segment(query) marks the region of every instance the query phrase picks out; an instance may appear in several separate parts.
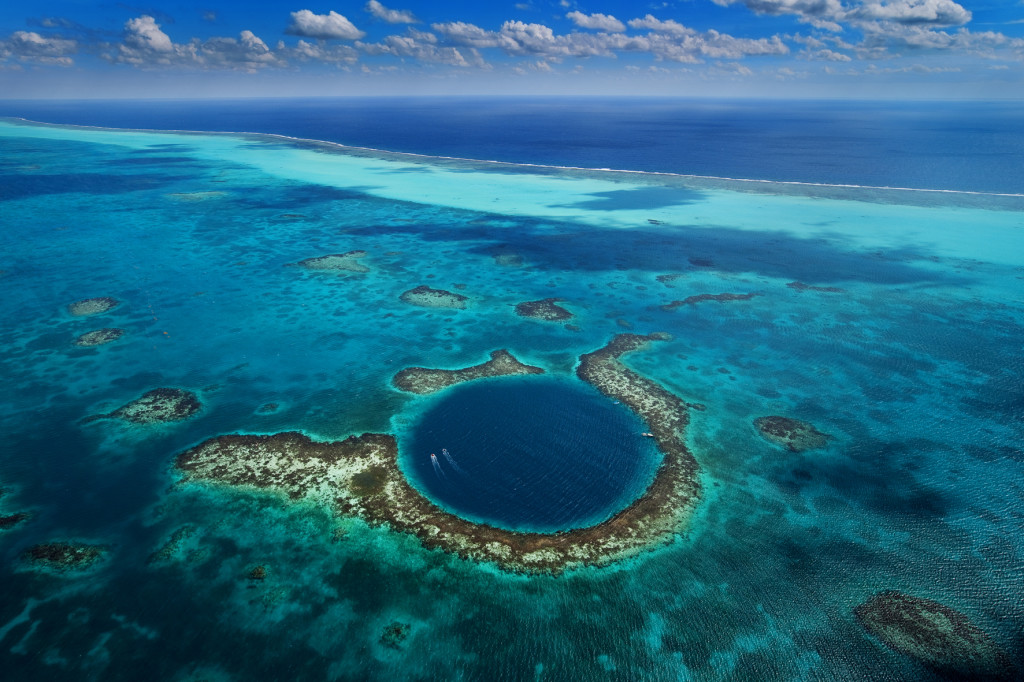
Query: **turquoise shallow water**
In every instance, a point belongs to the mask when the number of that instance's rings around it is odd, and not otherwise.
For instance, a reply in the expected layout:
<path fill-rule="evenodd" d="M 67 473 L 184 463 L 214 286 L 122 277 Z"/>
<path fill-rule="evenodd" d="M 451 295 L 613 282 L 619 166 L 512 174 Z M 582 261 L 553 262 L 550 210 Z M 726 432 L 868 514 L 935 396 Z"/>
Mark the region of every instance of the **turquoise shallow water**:
<path fill-rule="evenodd" d="M 648 680 L 934 679 L 942 676 L 869 637 L 851 609 L 884 588 L 935 599 L 967 614 L 1020 662 L 1024 395 L 1020 338 L 1024 319 L 1024 211 L 1018 198 L 735 183 L 631 174 L 548 170 L 364 153 L 258 136 L 204 136 L 0 124 L 1 348 L 2 512 L 31 511 L 32 519 L 0 534 L 5 599 L 0 604 L 0 665 L 16 679 L 599 679 Z M 673 338 L 627 357 L 627 365 L 706 410 L 692 412 L 688 442 L 701 467 L 705 493 L 688 535 L 628 563 L 556 577 L 520 577 L 422 549 L 414 539 L 267 496 L 174 485 L 173 456 L 214 435 L 299 430 L 325 440 L 368 431 L 407 433 L 437 400 L 397 392 L 390 378 L 404 366 L 462 367 L 482 362 L 498 347 L 570 384 L 577 359 L 622 331 L 670 333 Z M 113 421 L 81 422 L 163 385 L 196 391 L 205 408 L 188 423 L 142 427 Z M 109 556 L 93 573 L 54 575 L 32 571 L 18 557 L 30 544 L 65 539 L 109 545 Z M 827 449 L 795 454 L 760 439 L 751 421 L 769 413 L 805 419 L 832 436 Z M 366 273 L 313 272 L 289 266 L 307 257 L 365 249 Z M 461 292 L 470 299 L 464 310 L 411 307 L 398 297 L 419 284 Z M 569 325 L 518 318 L 514 304 L 555 296 L 575 315 Z M 115 296 L 122 305 L 94 318 L 72 318 L 66 304 L 93 296 Z M 103 326 L 126 329 L 122 339 L 93 349 L 73 346 L 77 335 Z M 147 558 L 185 525 L 193 529 L 171 561 L 147 564 Z M 665 311 L 661 306 L 699 294 L 755 294 L 745 300 L 700 300 Z M 409 626 L 396 648 L 382 643 L 382 632 L 395 621 Z M 257 564 L 268 567 L 265 581 L 246 578 Z"/>

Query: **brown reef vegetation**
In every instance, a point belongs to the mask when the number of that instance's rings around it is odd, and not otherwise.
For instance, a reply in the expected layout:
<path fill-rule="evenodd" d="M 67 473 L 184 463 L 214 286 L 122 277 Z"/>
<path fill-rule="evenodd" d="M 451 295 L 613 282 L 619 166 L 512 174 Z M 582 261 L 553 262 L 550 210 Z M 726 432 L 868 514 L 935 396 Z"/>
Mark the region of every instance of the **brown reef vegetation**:
<path fill-rule="evenodd" d="M 190 418 L 200 411 L 202 406 L 196 394 L 186 390 L 171 388 L 158 388 L 145 393 L 139 398 L 126 404 L 110 413 L 90 416 L 85 419 L 86 422 L 109 418 L 121 419 L 129 422 L 143 424 L 180 421 Z"/>
<path fill-rule="evenodd" d="M 551 534 L 516 532 L 471 522 L 438 508 L 410 485 L 398 466 L 398 444 L 389 434 L 365 434 L 333 442 L 317 442 L 300 433 L 288 432 L 271 435 L 227 435 L 216 437 L 178 455 L 175 463 L 185 482 L 205 482 L 273 491 L 294 500 L 307 499 L 346 515 L 358 516 L 368 523 L 415 535 L 426 548 L 439 548 L 467 559 L 492 562 L 509 571 L 556 573 L 585 565 L 601 565 L 632 556 L 668 541 L 685 529 L 699 496 L 698 465 L 684 443 L 688 416 L 686 403 L 656 383 L 626 368 L 618 358 L 666 336 L 621 334 L 602 349 L 581 357 L 577 375 L 606 395 L 619 400 L 646 421 L 664 457 L 649 489 L 629 506 L 598 525 Z"/>
<path fill-rule="evenodd" d="M 37 565 L 57 571 L 78 571 L 87 569 L 94 565 L 107 551 L 106 547 L 101 546 L 66 542 L 55 542 L 31 546 L 22 555 L 25 560 Z"/>
<path fill-rule="evenodd" d="M 71 315 L 78 316 L 90 316 L 104 313 L 120 305 L 120 301 L 110 297 L 96 297 L 77 301 L 68 305 L 68 310 Z"/>
<path fill-rule="evenodd" d="M 525 302 L 520 303 L 515 306 L 515 311 L 517 315 L 546 321 L 561 321 L 573 318 L 573 313 L 556 304 L 564 299 L 558 298 L 547 298 L 542 300 Z"/>
<path fill-rule="evenodd" d="M 393 380 L 395 386 L 404 391 L 420 394 L 432 393 L 447 387 L 467 381 L 483 378 L 500 376 L 544 373 L 544 369 L 520 363 L 509 351 L 502 349 L 491 352 L 490 360 L 481 364 L 459 369 L 434 369 L 418 367 L 406 368 L 397 373 Z"/>
<path fill-rule="evenodd" d="M 147 564 L 157 564 L 170 561 L 180 554 L 183 543 L 194 535 L 196 531 L 196 527 L 192 525 L 184 525 L 173 532 L 169 539 L 158 549 L 149 556 L 147 560 Z"/>
<path fill-rule="evenodd" d="M 965 615 L 938 602 L 905 594 L 895 590 L 889 590 L 878 593 L 854 609 L 854 614 L 865 630 L 895 651 L 908 655 L 945 674 L 955 674 L 960 679 L 1016 679 L 1012 663 L 1005 651 Z"/>
<path fill-rule="evenodd" d="M 766 416 L 754 419 L 754 425 L 762 436 L 769 441 L 783 446 L 794 452 L 799 452 L 811 449 L 824 448 L 827 444 L 830 436 L 817 430 L 812 424 L 796 419 L 780 416 Z"/>
<path fill-rule="evenodd" d="M 305 259 L 294 264 L 312 270 L 323 270 L 362 273 L 369 272 L 371 269 L 358 261 L 366 256 L 366 251 L 360 250 L 354 250 L 339 254 L 333 254 Z"/>
<path fill-rule="evenodd" d="M 0 516 L 0 530 L 7 530 L 16 526 L 30 518 L 30 514 L 26 512 L 17 512 L 13 514 Z"/>
<path fill-rule="evenodd" d="M 688 297 L 682 300 L 676 300 L 661 306 L 662 309 L 668 311 L 687 305 L 694 305 L 701 302 L 708 301 L 714 301 L 723 302 L 745 300 L 751 299 L 759 294 L 755 293 L 737 294 L 733 293 L 709 294 L 705 293 Z"/>
<path fill-rule="evenodd" d="M 109 343 L 118 339 L 125 333 L 125 330 L 117 328 L 105 328 L 88 332 L 79 336 L 75 341 L 75 345 L 85 347 L 97 346 Z"/>
<path fill-rule="evenodd" d="M 423 284 L 413 289 L 403 292 L 399 298 L 404 302 L 423 307 L 465 309 L 468 297 L 452 292 L 440 289 L 433 289 Z"/>

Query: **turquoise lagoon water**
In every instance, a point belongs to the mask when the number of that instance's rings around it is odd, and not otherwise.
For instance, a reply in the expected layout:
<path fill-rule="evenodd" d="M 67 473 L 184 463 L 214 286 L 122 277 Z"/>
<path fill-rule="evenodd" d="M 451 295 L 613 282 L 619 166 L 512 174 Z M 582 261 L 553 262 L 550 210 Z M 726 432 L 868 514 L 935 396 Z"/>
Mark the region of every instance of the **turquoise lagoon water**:
<path fill-rule="evenodd" d="M 866 635 L 851 611 L 884 588 L 935 599 L 967 614 L 1020 663 L 1024 603 L 1021 599 L 1024 389 L 1024 204 L 1020 197 L 737 182 L 660 175 L 548 169 L 366 152 L 266 136 L 174 134 L 43 126 L 0 122 L 0 279 L 3 514 L 28 510 L 32 519 L 0 534 L 0 663 L 8 679 L 924 680 L 942 677 Z M 624 481 L 600 498 L 588 472 L 575 472 L 587 505 L 571 507 L 557 522 L 599 517 L 643 486 L 658 455 L 624 435 L 645 425 L 573 378 L 576 360 L 624 331 L 673 335 L 625 359 L 630 367 L 705 410 L 692 412 L 687 441 L 701 466 L 704 495 L 687 535 L 628 562 L 551 577 L 514 575 L 422 548 L 415 539 L 271 496 L 176 484 L 171 462 L 180 451 L 217 434 L 298 430 L 325 440 L 371 431 L 398 433 L 409 478 L 442 504 L 504 488 L 501 458 L 474 460 L 455 434 L 431 442 L 423 416 L 463 399 L 488 414 L 486 398 L 531 386 L 531 378 L 482 382 L 425 398 L 397 392 L 390 380 L 404 366 L 462 367 L 483 362 L 497 347 L 547 371 L 536 391 L 563 390 L 582 418 L 605 413 L 622 424 L 568 433 L 584 447 L 617 443 L 601 456 Z M 188 388 L 202 397 L 203 411 L 189 422 L 148 427 L 81 421 L 161 386 Z M 19 558 L 26 547 L 55 539 L 105 544 L 110 552 L 94 572 L 54 574 L 33 570 Z M 832 436 L 827 449 L 794 454 L 760 438 L 751 421 L 769 413 L 805 419 Z M 537 478 L 560 477 L 551 414 L 527 418 L 515 438 Z M 365 249 L 367 273 L 314 272 L 289 266 L 307 257 Z M 464 310 L 415 308 L 398 297 L 421 283 L 470 297 Z M 568 325 L 516 317 L 515 303 L 557 296 L 575 316 Z M 94 296 L 113 296 L 123 304 L 99 317 L 73 318 L 66 304 Z M 416 439 L 426 448 L 446 447 L 464 470 L 436 479 Z M 124 328 L 122 339 L 91 349 L 72 345 L 78 334 L 101 327 Z M 146 561 L 182 526 L 193 529 L 168 562 Z M 662 306 L 697 294 L 756 294 L 747 300 L 705 300 L 666 311 Z M 499 522 L 543 525 L 525 508 L 498 507 Z M 392 623 L 408 625 L 406 639 L 391 647 L 381 636 Z M 513 436 L 499 430 L 487 448 L 511 447 Z M 263 582 L 246 577 L 258 564 L 268 568 Z M 540 508 L 559 502 L 549 486 Z"/>

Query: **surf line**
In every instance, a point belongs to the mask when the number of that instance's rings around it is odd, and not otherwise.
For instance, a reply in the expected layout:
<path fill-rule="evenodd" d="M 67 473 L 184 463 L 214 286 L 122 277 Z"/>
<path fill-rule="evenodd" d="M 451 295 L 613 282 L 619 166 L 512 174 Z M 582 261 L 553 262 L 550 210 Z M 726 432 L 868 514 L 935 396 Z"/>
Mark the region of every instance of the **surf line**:
<path fill-rule="evenodd" d="M 130 128 L 64 123 L 50 123 L 22 117 L 0 117 L 0 121 L 4 120 L 21 121 L 35 125 L 103 131 L 190 135 L 197 136 L 246 136 L 281 139 L 286 141 L 320 145 L 345 151 L 366 152 L 382 156 L 384 161 L 394 161 L 396 156 L 414 159 L 453 161 L 498 166 L 574 171 L 630 174 L 742 183 L 872 190 L 1018 198 L 1024 198 L 1024 193 L 989 192 L 976 190 L 966 190 L 849 184 L 845 183 L 827 183 L 807 181 L 742 178 L 632 169 L 600 168 L 519 162 L 396 151 L 364 146 L 348 145 L 336 142 L 275 133 L 244 131 L 203 131 L 179 129 Z"/>

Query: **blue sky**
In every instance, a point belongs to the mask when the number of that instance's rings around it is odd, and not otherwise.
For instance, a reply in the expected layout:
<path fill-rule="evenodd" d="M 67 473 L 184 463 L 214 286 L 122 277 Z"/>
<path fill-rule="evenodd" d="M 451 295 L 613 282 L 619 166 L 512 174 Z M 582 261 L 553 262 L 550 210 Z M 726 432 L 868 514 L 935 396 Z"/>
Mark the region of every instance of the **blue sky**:
<path fill-rule="evenodd" d="M 0 98 L 295 96 L 477 94 L 578 94 L 701 96 L 993 99 L 1024 98 L 1024 0 L 685 0 L 648 2 L 560 0 L 492 1 L 348 0 L 308 3 L 223 0 L 139 0 L 139 4 L 77 0 L 37 0 L 31 3 L 5 2 L 0 9 Z"/>

